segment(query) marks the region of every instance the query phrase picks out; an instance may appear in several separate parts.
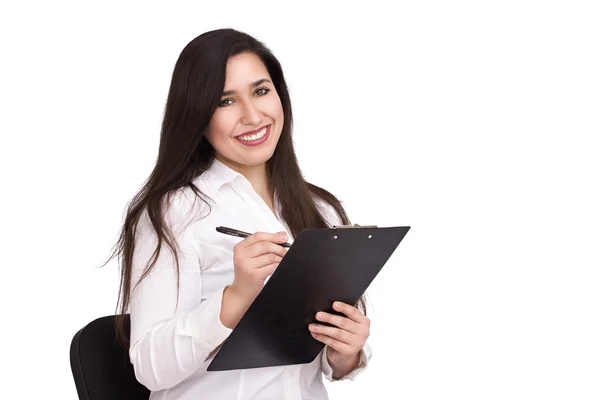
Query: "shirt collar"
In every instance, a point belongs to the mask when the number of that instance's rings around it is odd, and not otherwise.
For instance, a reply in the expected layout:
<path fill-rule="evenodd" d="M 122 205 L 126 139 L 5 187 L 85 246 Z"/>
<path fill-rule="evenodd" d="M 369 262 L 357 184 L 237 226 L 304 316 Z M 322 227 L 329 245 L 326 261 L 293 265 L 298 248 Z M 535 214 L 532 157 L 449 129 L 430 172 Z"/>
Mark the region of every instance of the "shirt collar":
<path fill-rule="evenodd" d="M 246 183 L 248 188 L 252 188 L 250 182 L 242 175 L 216 158 L 214 158 L 212 163 L 207 170 L 196 179 L 204 181 L 204 185 L 208 191 L 207 195 L 213 199 L 223 185 L 232 182 L 237 179 Z M 274 197 L 274 207 L 278 218 L 281 211 L 281 206 L 277 192 L 275 190 Z"/>
<path fill-rule="evenodd" d="M 196 179 L 202 180 L 209 193 L 205 193 L 212 197 L 215 195 L 223 185 L 240 178 L 246 180 L 244 176 L 231 168 L 216 158 L 214 158 L 212 163 L 206 171 Z"/>

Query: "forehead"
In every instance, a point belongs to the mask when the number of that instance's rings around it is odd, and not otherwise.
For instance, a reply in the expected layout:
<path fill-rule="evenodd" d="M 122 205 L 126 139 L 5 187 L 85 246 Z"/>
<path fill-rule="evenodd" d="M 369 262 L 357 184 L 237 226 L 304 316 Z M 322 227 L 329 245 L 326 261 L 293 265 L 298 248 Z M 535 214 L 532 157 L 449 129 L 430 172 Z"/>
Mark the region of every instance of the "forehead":
<path fill-rule="evenodd" d="M 267 70 L 261 59 L 256 55 L 252 53 L 242 53 L 229 58 L 226 68 L 226 75 L 225 90 L 231 90 L 247 88 L 249 84 L 263 78 L 270 78 Z"/>

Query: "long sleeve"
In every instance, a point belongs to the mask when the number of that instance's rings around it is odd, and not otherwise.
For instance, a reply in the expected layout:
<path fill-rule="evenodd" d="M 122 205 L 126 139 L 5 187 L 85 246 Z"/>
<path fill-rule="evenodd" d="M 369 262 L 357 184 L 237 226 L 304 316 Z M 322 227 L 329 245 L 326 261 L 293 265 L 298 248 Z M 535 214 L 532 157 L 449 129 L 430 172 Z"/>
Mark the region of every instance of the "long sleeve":
<path fill-rule="evenodd" d="M 232 330 L 223 326 L 219 318 L 223 288 L 206 297 L 202 291 L 202 272 L 200 266 L 197 241 L 194 240 L 193 225 L 177 214 L 177 204 L 174 210 L 168 214 L 168 219 L 179 246 L 179 263 L 180 277 L 178 290 L 174 256 L 167 246 L 163 245 L 158 259 L 153 269 L 137 286 L 133 286 L 137 283 L 154 251 L 157 242 L 155 234 L 145 213 L 141 218 L 136 231 L 136 247 L 134 252 L 132 282 L 133 290 L 130 305 L 131 324 L 130 357 L 137 379 L 145 386 L 152 391 L 167 389 L 177 384 L 195 372 L 207 359 L 213 350 L 229 336 Z"/>
<path fill-rule="evenodd" d="M 372 354 L 372 351 L 367 341 L 360 353 L 360 360 L 358 366 L 347 374 L 343 376 L 338 379 L 333 379 L 333 369 L 328 360 L 327 355 L 327 346 L 325 346 L 321 354 L 321 366 L 322 372 L 324 376 L 327 380 L 332 382 L 350 379 L 348 380 L 353 380 L 365 370 L 368 364 Z"/>

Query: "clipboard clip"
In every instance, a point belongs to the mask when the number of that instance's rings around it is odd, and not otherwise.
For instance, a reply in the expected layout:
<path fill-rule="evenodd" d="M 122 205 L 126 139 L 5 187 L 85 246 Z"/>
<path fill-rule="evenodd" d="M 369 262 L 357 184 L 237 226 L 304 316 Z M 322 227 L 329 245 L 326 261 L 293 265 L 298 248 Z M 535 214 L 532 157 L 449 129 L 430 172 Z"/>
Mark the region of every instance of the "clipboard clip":
<path fill-rule="evenodd" d="M 363 228 L 378 228 L 378 226 L 376 225 L 363 225 L 356 224 L 352 225 L 334 225 L 333 228 L 336 229 L 344 229 Z"/>

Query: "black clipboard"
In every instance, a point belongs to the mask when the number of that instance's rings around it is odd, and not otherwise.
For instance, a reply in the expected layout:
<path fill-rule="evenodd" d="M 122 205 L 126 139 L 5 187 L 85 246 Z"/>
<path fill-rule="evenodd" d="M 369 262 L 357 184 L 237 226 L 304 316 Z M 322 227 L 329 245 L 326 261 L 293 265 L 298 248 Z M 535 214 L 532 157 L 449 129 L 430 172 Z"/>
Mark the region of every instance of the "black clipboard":
<path fill-rule="evenodd" d="M 356 304 L 408 232 L 411 227 L 367 227 L 354 225 L 317 229 L 305 229 L 299 234 L 275 271 L 227 339 L 223 343 L 208 367 L 207 371 L 223 371 L 309 363 L 313 361 L 325 345 L 314 339 L 308 329 L 308 324 L 316 322 L 315 315 L 319 310 L 337 314 L 332 307 L 333 301 L 341 301 L 348 304 Z"/>

